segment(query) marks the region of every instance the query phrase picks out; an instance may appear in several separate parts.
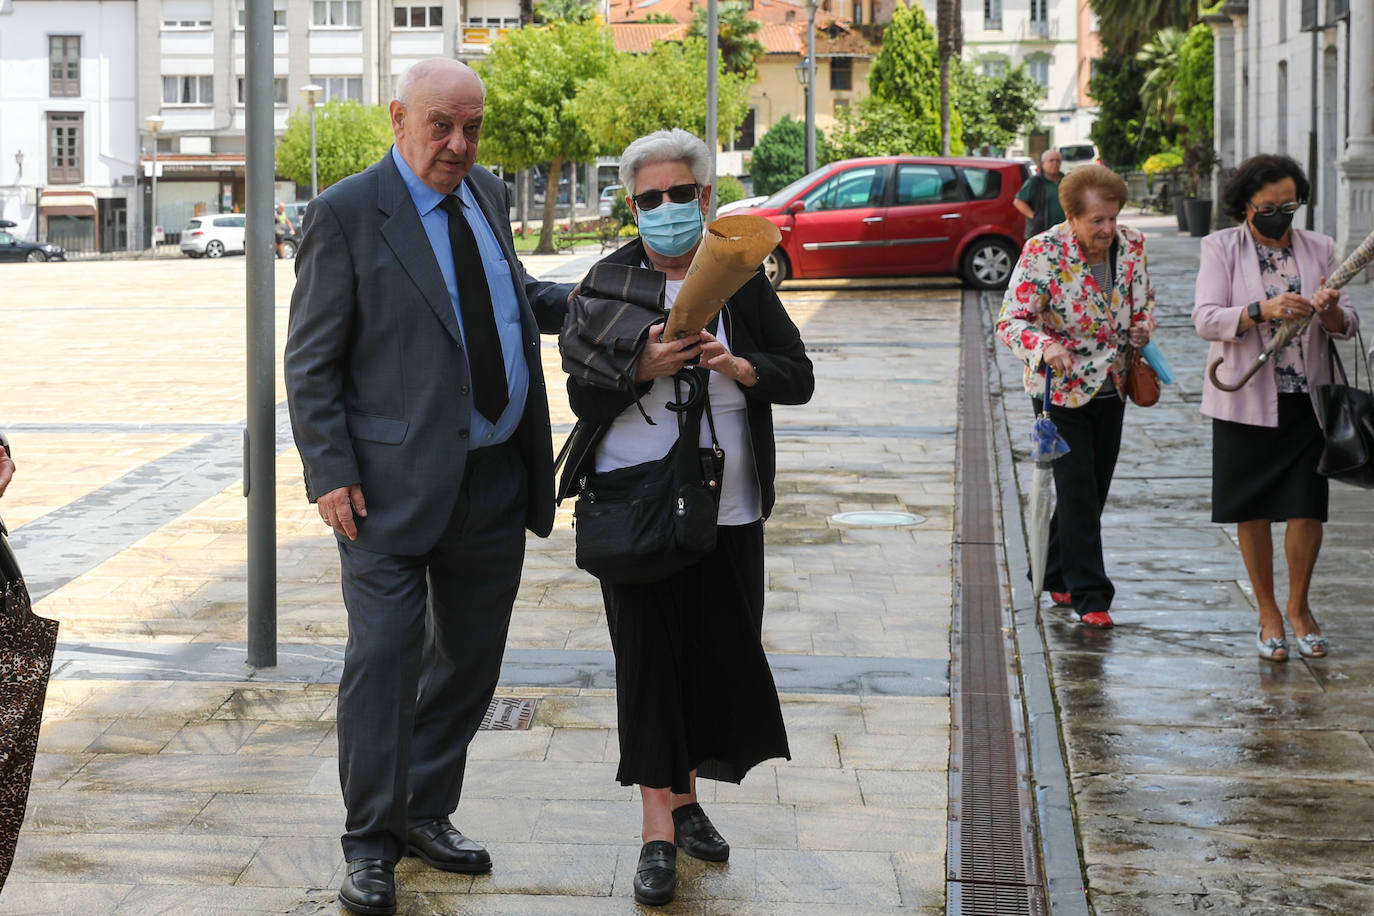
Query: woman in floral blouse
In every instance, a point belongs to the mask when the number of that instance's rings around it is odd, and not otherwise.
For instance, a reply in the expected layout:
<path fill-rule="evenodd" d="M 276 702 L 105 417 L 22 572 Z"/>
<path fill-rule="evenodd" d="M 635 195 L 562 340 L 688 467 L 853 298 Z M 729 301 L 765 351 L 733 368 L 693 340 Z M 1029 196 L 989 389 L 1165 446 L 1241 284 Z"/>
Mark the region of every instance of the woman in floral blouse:
<path fill-rule="evenodd" d="M 1153 290 L 1147 274 L 1143 235 L 1116 222 L 1128 195 L 1124 181 L 1107 167 L 1091 165 L 1077 168 L 1062 180 L 1058 192 L 1068 219 L 1027 241 L 1008 287 L 997 324 L 998 337 L 1026 364 L 1023 383 L 1037 413 L 1041 410 L 1046 370 L 1052 370 L 1050 416 L 1071 449 L 1052 463 L 1058 502 L 1051 524 L 1045 584 L 1057 604 L 1072 606 L 1071 618 L 1100 629 L 1114 626 L 1109 613 L 1115 589 L 1104 568 L 1100 522 L 1120 447 L 1124 402 L 1119 387 L 1125 376 L 1127 346 L 1144 347 L 1153 328 Z"/>
<path fill-rule="evenodd" d="M 1243 162 L 1223 190 L 1222 208 L 1241 224 L 1204 238 L 1192 317 L 1198 333 L 1212 344 L 1206 364 L 1222 358 L 1217 377 L 1229 384 L 1256 362 L 1281 320 L 1315 314 L 1304 332 L 1290 340 L 1251 380 L 1232 393 L 1218 388 L 1204 375 L 1201 412 L 1213 418 L 1213 522 L 1237 523 L 1237 538 L 1259 609 L 1258 655 L 1278 663 L 1289 657 L 1284 624 L 1274 593 L 1271 521 L 1287 519 L 1284 548 L 1290 577 L 1286 613 L 1302 657 L 1324 657 L 1328 646 L 1308 602 L 1308 590 L 1321 544 L 1328 507 L 1328 481 L 1316 473 L 1323 440 L 1316 410 L 1316 387 L 1330 380 L 1327 340 L 1353 337 L 1359 323 L 1356 311 L 1339 291 L 1318 288 L 1337 266 L 1332 238 L 1290 227 L 1295 213 L 1307 199 L 1310 187 L 1298 163 L 1286 156 L 1258 155 Z"/>

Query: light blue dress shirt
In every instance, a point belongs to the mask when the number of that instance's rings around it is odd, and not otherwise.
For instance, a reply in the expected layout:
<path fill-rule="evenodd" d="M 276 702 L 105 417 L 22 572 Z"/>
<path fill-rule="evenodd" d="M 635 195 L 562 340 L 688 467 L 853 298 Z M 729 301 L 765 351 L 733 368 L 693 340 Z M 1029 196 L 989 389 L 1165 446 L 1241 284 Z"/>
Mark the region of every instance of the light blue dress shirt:
<path fill-rule="evenodd" d="M 514 432 L 522 417 L 529 385 L 529 372 L 523 345 L 523 330 L 511 266 L 466 183 L 462 183 L 455 191 L 474 234 L 486 274 L 506 371 L 509 401 L 499 420 L 494 425 L 476 409 L 471 410 L 469 447 L 474 449 L 498 444 L 507 440 Z M 416 206 L 444 280 L 460 329 L 463 325 L 459 303 L 456 272 L 448 229 L 448 214 L 438 206 L 445 195 L 423 184 L 393 145 L 392 157 Z"/>

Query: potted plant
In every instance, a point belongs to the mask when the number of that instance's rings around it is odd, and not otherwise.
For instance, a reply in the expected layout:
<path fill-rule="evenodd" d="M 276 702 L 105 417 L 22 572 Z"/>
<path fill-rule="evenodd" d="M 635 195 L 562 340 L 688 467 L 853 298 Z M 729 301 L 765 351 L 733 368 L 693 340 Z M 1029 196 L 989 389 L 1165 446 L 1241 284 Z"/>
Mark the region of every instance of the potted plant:
<path fill-rule="evenodd" d="M 1190 198 L 1186 205 L 1188 226 L 1191 235 L 1195 237 L 1206 236 L 1211 230 L 1213 201 L 1210 196 L 1202 196 L 1209 193 L 1211 174 L 1218 161 L 1209 132 L 1203 130 L 1198 132 L 1197 138 L 1186 146 L 1184 156 L 1184 166 L 1188 175 L 1191 192 Z"/>

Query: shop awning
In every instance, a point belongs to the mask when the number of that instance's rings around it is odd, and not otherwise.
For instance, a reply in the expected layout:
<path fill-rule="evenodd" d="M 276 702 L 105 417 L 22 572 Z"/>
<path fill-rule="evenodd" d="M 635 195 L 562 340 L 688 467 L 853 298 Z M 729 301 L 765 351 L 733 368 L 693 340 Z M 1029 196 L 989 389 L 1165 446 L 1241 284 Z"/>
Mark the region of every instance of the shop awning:
<path fill-rule="evenodd" d="M 85 190 L 65 190 L 43 189 L 39 204 L 40 210 L 47 215 L 95 216 L 97 212 L 97 205 L 95 193 Z"/>

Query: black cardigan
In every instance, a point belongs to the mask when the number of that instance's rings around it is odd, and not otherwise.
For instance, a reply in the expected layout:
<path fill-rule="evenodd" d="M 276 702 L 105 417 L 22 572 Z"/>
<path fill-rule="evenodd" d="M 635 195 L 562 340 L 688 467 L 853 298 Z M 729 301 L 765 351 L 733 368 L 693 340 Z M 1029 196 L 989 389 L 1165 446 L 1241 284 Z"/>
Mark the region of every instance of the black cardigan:
<path fill-rule="evenodd" d="M 723 313 L 730 352 L 753 362 L 758 374 L 758 384 L 742 388 L 746 402 L 746 412 L 765 518 L 770 515 L 775 501 L 776 456 L 771 404 L 805 404 L 814 392 L 814 372 L 798 330 L 760 268 L 727 302 Z M 571 436 L 570 459 L 564 467 L 558 493 L 560 500 L 577 492 L 577 478 L 590 471 L 596 445 L 609 424 L 634 402 L 634 394 L 592 387 L 568 377 L 569 404 L 579 421 Z M 637 239 L 604 258 L 603 262 L 639 266 L 647 261 L 641 240 Z M 646 394 L 652 383 L 642 383 L 639 394 Z"/>

